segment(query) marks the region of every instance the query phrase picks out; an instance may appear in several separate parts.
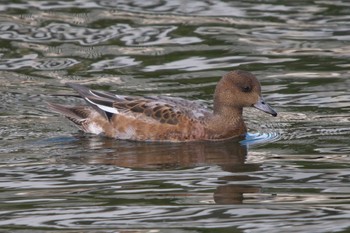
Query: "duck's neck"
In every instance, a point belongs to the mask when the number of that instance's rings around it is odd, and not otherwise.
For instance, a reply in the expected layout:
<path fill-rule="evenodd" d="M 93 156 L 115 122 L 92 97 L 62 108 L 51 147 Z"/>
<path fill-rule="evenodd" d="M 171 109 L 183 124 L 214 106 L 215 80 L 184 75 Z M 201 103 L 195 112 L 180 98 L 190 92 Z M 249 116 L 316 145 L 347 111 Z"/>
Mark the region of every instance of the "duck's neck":
<path fill-rule="evenodd" d="M 243 118 L 242 113 L 243 109 L 241 108 L 236 108 L 225 106 L 219 106 L 219 107 L 214 105 L 214 113 L 211 120 L 211 125 L 213 126 L 212 130 L 215 131 L 219 135 L 224 138 L 236 136 L 244 134 L 246 131 L 246 127 Z"/>
<path fill-rule="evenodd" d="M 214 104 L 214 114 L 215 118 L 219 119 L 226 122 L 227 124 L 231 125 L 235 125 L 241 121 L 243 121 L 243 115 L 242 117 L 243 110 L 244 109 L 239 107 L 225 106 L 215 106 Z"/>

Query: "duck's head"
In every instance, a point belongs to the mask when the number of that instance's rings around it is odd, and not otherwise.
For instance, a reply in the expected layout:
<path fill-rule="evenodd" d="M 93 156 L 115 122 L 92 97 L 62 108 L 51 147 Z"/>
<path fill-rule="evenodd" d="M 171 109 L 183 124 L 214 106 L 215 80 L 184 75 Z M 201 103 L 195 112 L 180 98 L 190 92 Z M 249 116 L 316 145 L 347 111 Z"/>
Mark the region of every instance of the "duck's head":
<path fill-rule="evenodd" d="M 273 116 L 277 116 L 276 111 L 271 108 L 264 100 L 261 94 L 261 87 L 259 82 L 255 76 L 249 72 L 240 70 L 235 70 L 237 71 L 232 71 L 224 75 L 217 85 L 214 96 L 214 112 L 219 112 L 225 109 L 237 109 L 238 111 L 242 111 L 243 107 L 254 107 L 260 110 Z"/>

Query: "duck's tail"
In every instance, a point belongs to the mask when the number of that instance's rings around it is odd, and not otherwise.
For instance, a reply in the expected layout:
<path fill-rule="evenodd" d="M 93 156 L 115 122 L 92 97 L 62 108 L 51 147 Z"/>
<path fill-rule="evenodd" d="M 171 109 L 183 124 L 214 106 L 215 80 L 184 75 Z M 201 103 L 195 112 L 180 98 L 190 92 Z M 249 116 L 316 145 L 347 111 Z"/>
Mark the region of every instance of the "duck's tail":
<path fill-rule="evenodd" d="M 84 106 L 74 106 L 74 107 L 57 104 L 53 103 L 47 102 L 48 107 L 52 110 L 56 112 L 61 114 L 74 123 L 76 126 L 84 131 L 86 131 L 85 127 L 85 123 L 91 114 L 91 111 L 93 111 L 90 107 Z"/>

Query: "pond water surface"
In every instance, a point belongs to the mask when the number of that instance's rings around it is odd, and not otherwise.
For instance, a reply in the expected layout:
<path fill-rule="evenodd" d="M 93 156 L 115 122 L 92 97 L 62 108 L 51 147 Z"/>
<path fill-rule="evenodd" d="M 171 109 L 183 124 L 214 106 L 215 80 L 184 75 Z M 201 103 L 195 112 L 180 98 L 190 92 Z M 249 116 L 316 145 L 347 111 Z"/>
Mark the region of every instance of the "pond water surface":
<path fill-rule="evenodd" d="M 350 232 L 350 140 L 350 4 L 347 0 L 287 1 L 278 0 L 224 1 L 139 0 L 127 1 L 19 1 L 0 2 L 0 229 L 4 232 L 291 232 Z M 81 133 L 66 120 L 47 108 L 46 101 L 73 104 L 80 103 L 78 98 L 63 96 L 75 93 L 63 84 L 67 81 L 81 83 L 97 89 L 132 95 L 165 95 L 204 100 L 210 106 L 216 82 L 223 74 L 234 69 L 247 70 L 255 74 L 262 84 L 264 98 L 280 113 L 276 119 L 253 109 L 247 109 L 244 113 L 250 131 L 246 138 L 216 143 L 147 143 L 118 141 Z"/>

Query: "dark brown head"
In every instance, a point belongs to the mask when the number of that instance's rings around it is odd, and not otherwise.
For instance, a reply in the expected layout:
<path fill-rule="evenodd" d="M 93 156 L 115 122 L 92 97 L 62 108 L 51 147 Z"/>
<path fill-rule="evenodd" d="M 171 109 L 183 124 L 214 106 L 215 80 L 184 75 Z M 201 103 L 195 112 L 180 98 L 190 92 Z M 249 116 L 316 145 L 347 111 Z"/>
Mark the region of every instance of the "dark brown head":
<path fill-rule="evenodd" d="M 264 101 L 261 95 L 261 87 L 259 82 L 256 77 L 252 74 L 248 72 L 240 70 L 235 70 L 237 71 L 232 71 L 224 75 L 217 85 L 214 96 L 214 112 L 219 112 L 225 109 L 236 109 L 241 112 L 244 107 L 254 107 L 273 116 L 277 116 L 277 113 L 266 103 Z"/>

